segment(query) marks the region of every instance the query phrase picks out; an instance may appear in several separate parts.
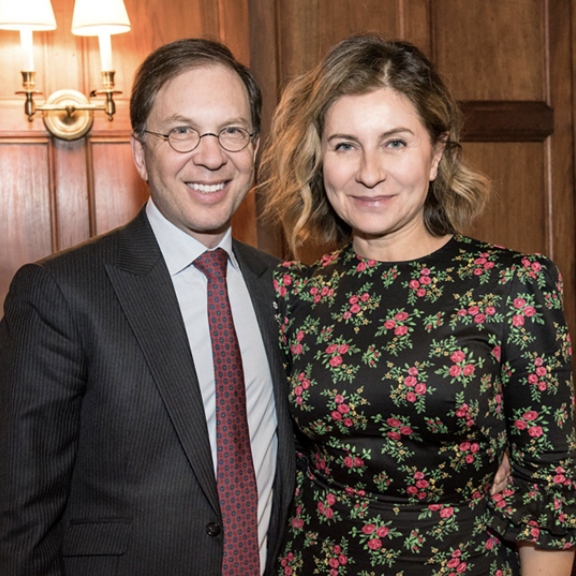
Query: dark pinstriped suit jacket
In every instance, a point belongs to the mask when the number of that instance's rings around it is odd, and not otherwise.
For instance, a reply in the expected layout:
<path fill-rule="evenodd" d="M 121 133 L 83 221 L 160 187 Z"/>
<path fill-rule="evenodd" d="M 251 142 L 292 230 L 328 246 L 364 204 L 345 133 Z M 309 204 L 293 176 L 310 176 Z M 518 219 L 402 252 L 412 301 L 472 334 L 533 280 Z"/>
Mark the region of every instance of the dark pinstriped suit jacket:
<path fill-rule="evenodd" d="M 0 575 L 9 576 L 220 576 L 222 533 L 215 535 L 221 520 L 202 400 L 181 315 L 168 271 L 143 209 L 129 225 L 65 253 L 22 268 L 16 275 L 5 305 L 5 317 L 0 326 Z M 236 241 L 233 246 L 250 292 L 262 332 L 273 377 L 278 417 L 279 452 L 269 544 L 269 561 L 273 560 L 293 489 L 294 449 L 273 315 L 271 272 L 277 260 Z"/>

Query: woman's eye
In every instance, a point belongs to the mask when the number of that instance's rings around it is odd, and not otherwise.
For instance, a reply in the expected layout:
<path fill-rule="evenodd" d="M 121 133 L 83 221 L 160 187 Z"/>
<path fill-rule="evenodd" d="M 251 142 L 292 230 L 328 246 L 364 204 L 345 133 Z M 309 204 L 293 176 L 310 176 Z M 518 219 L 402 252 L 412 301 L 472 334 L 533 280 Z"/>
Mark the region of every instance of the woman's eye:
<path fill-rule="evenodd" d="M 243 131 L 241 128 L 232 126 L 231 127 L 227 127 L 222 130 L 223 133 L 230 135 L 238 135 L 242 133 Z"/>
<path fill-rule="evenodd" d="M 335 145 L 334 150 L 336 150 L 336 151 L 340 150 L 344 151 L 353 149 L 353 144 L 346 142 L 340 142 Z"/>
<path fill-rule="evenodd" d="M 403 147 L 407 144 L 402 140 L 400 139 L 396 139 L 389 141 L 387 144 L 388 147 L 394 149 L 398 149 Z"/>

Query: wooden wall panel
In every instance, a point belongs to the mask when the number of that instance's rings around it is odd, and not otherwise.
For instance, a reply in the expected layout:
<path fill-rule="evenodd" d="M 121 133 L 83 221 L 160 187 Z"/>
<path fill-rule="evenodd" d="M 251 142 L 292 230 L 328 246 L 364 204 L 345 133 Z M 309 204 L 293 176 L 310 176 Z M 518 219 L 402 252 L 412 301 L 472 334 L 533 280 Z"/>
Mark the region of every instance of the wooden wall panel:
<path fill-rule="evenodd" d="M 553 0 L 545 3 L 549 10 L 546 21 L 548 25 L 546 37 L 548 48 L 546 65 L 548 82 L 546 96 L 548 102 L 554 110 L 554 133 L 547 141 L 547 168 L 546 172 L 548 196 L 550 204 L 550 213 L 548 233 L 550 250 L 549 254 L 559 266 L 564 278 L 565 306 L 571 331 L 572 342 L 576 341 L 576 197 L 573 160 L 575 144 L 573 139 L 574 119 L 573 102 L 576 70 L 572 58 L 572 45 L 576 40 L 571 34 L 570 21 L 570 12 L 575 9 L 574 3 Z M 576 356 L 573 364 L 576 372 Z"/>
<path fill-rule="evenodd" d="M 259 241 L 258 234 L 258 229 L 255 222 L 254 217 L 256 213 L 256 200 L 254 190 L 251 190 L 246 197 L 236 212 L 232 220 L 232 231 L 235 237 L 241 239 L 245 242 L 254 246 L 258 246 Z"/>
<path fill-rule="evenodd" d="M 545 100 L 545 78 L 546 24 L 545 4 L 544 0 L 471 0 L 464 2 L 460 0 L 435 0 L 432 4 L 432 26 L 434 42 L 434 59 L 440 70 L 449 75 L 451 88 L 459 100 Z"/>
<path fill-rule="evenodd" d="M 7 291 L 10 279 L 23 261 L 33 261 L 48 255 L 54 250 L 54 238 L 52 233 L 54 226 L 53 200 L 50 165 L 51 155 L 48 141 L 36 142 L 14 140 L 10 141 L 0 140 L 0 196 L 2 203 L 0 214 L 0 228 L 3 232 L 3 240 L 0 244 L 0 293 L 4 295 Z"/>
<path fill-rule="evenodd" d="M 382 0 L 365 0 L 361 2 L 352 2 L 348 0 L 279 0 L 279 35 L 281 79 L 283 83 L 315 66 L 330 47 L 340 40 L 354 33 L 371 31 L 397 37 L 400 31 L 399 2 L 382 2 Z"/>
<path fill-rule="evenodd" d="M 84 71 L 84 60 L 85 54 L 83 50 L 85 38 L 71 34 L 74 0 L 61 0 L 52 3 L 58 29 L 38 35 L 34 32 L 34 41 L 36 49 L 43 48 L 42 58 L 36 59 L 37 81 L 37 89 L 42 91 L 45 98 L 55 91 L 67 88 L 77 89 L 87 95 L 91 87 L 86 85 Z M 42 101 L 42 96 L 37 100 Z M 100 87 L 100 83 L 96 87 Z"/>
<path fill-rule="evenodd" d="M 466 143 L 464 147 L 464 154 L 473 166 L 491 177 L 494 187 L 494 193 L 484 213 L 466 233 L 474 237 L 505 246 L 509 248 L 527 252 L 547 252 L 548 243 L 547 238 L 549 203 L 545 195 L 541 193 L 545 188 L 546 147 L 541 143 Z M 527 197 L 531 197 L 535 200 L 527 203 L 523 200 Z"/>
<path fill-rule="evenodd" d="M 90 235 L 90 217 L 88 201 L 88 163 L 86 147 L 83 139 L 73 142 L 64 142 L 60 140 L 54 140 L 54 179 L 58 184 L 58 192 L 55 197 L 57 220 L 57 243 L 54 250 L 62 250 L 73 246 L 87 239 Z"/>
<path fill-rule="evenodd" d="M 99 168 L 92 171 L 89 185 L 91 210 L 91 235 L 98 235 L 104 233 L 125 223 L 139 210 L 148 197 L 148 187 L 142 180 L 137 172 L 132 160 L 132 155 L 128 138 L 120 138 L 113 140 L 97 138 L 90 138 L 90 165 Z"/>
<path fill-rule="evenodd" d="M 399 14 L 399 28 L 397 32 L 397 38 L 403 39 L 415 44 L 428 55 L 431 53 L 430 4 L 433 0 L 399 0 L 398 4 Z"/>
<path fill-rule="evenodd" d="M 16 91 L 21 89 L 21 76 L 14 73 L 21 69 L 21 56 L 19 51 L 20 39 L 19 33 L 15 31 L 0 31 L 1 36 L 0 49 L 0 62 L 3 64 L 0 67 L 0 87 L 2 87 L 0 94 L 1 101 L 3 107 L 5 104 L 5 99 L 12 96 Z"/>
<path fill-rule="evenodd" d="M 249 0 L 250 54 L 250 62 L 251 68 L 261 88 L 263 96 L 262 121 L 262 129 L 260 149 L 265 146 L 269 131 L 272 115 L 279 96 L 280 88 L 279 49 L 277 34 L 278 15 L 276 3 L 268 0 Z M 285 245 L 283 236 L 280 230 L 262 218 L 262 214 L 267 200 L 262 193 L 257 193 L 255 199 L 257 217 L 257 224 L 258 248 L 272 254 L 281 255 L 285 253 Z"/>
<path fill-rule="evenodd" d="M 219 38 L 216 38 L 227 45 L 232 51 L 237 59 L 246 65 L 250 65 L 250 47 L 249 38 L 250 34 L 249 11 L 249 5 L 248 0 L 218 0 L 219 14 Z"/>

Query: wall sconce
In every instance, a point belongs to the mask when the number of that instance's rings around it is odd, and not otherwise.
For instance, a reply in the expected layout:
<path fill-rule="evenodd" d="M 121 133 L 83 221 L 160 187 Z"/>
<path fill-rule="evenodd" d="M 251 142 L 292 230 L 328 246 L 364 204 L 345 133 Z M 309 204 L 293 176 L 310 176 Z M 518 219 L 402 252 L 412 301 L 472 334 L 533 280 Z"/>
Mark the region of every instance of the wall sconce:
<path fill-rule="evenodd" d="M 16 93 L 26 95 L 25 112 L 31 122 L 36 111 L 42 111 L 45 127 L 56 137 L 67 140 L 77 139 L 85 135 L 92 127 L 94 111 L 104 111 L 111 122 L 116 110 L 113 96 L 121 92 L 115 90 L 114 70 L 112 64 L 111 35 L 129 31 L 130 23 L 123 0 L 76 0 L 73 13 L 72 33 L 85 36 L 98 36 L 101 56 L 103 90 L 91 90 L 90 97 L 105 96 L 105 104 L 94 104 L 81 92 L 68 89 L 56 91 L 41 105 L 36 105 L 33 94 L 40 94 L 35 88 L 35 76 L 32 35 L 34 30 L 46 31 L 56 29 L 56 23 L 50 0 L 0 0 L 0 29 L 20 31 L 23 55 L 22 82 L 24 90 Z"/>

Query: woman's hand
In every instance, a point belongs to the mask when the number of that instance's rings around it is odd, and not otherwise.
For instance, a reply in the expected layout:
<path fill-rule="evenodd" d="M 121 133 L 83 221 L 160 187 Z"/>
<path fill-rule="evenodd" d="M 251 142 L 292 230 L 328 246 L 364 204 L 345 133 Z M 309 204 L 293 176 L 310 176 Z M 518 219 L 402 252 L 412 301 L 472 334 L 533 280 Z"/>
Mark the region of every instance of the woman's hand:
<path fill-rule="evenodd" d="M 495 476 L 494 481 L 490 493 L 492 495 L 502 491 L 506 486 L 508 482 L 508 478 L 510 474 L 511 468 L 509 460 L 507 453 L 505 453 L 501 463 Z"/>

